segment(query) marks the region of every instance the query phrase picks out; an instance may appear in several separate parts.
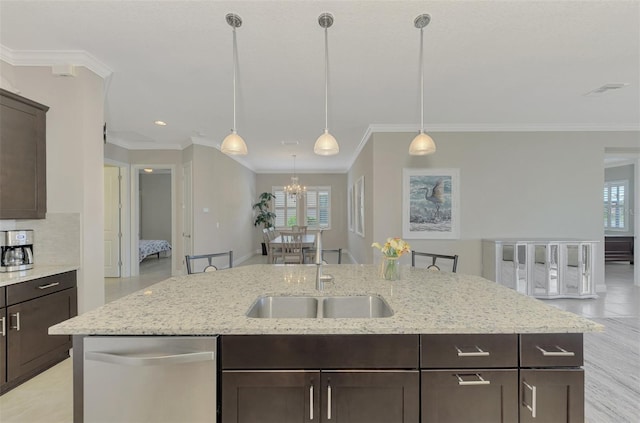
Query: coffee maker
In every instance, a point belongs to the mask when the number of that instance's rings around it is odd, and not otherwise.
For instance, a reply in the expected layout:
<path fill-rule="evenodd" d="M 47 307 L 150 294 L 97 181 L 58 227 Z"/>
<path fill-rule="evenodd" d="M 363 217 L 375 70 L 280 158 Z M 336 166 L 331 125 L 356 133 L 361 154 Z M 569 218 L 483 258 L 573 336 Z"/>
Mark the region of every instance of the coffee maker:
<path fill-rule="evenodd" d="M 0 231 L 0 272 L 8 272 L 32 269 L 34 264 L 33 251 L 33 247 L 34 239 L 33 230 L 11 230 L 7 231 Z"/>

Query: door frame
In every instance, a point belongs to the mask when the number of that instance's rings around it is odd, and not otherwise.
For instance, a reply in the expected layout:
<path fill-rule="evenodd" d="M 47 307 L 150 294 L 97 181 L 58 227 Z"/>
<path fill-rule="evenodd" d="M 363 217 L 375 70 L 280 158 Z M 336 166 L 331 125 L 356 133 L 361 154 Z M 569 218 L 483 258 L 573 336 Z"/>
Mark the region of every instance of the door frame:
<path fill-rule="evenodd" d="M 129 187 L 130 171 L 129 164 L 110 159 L 105 158 L 103 164 L 120 168 L 120 182 L 119 186 L 120 192 L 120 230 L 121 234 L 120 241 L 120 258 L 121 260 L 120 277 L 128 277 L 131 275 L 130 248 L 130 241 L 131 235 L 129 222 L 131 218 L 129 197 Z"/>
<path fill-rule="evenodd" d="M 139 276 L 140 272 L 139 268 L 138 253 L 138 241 L 140 229 L 139 225 L 140 213 L 139 190 L 139 176 L 140 170 L 147 168 L 156 169 L 167 169 L 170 171 L 171 179 L 170 185 L 171 189 L 171 243 L 172 248 L 171 261 L 171 275 L 176 275 L 176 262 L 177 252 L 176 243 L 177 239 L 176 210 L 176 165 L 172 164 L 131 164 L 131 171 L 132 175 L 131 179 L 130 202 L 131 206 L 130 229 L 130 250 L 131 276 Z"/>

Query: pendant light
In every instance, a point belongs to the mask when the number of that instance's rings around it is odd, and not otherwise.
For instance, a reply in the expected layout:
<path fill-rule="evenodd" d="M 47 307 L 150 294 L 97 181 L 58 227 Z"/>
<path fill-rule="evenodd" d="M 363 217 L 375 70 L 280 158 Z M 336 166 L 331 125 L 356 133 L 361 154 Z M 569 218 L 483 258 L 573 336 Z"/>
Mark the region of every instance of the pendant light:
<path fill-rule="evenodd" d="M 233 128 L 230 133 L 223 141 L 221 147 L 221 151 L 226 154 L 233 155 L 247 155 L 248 151 L 247 146 L 241 136 L 237 134 L 236 125 L 236 75 L 237 53 L 236 29 L 242 25 L 242 19 L 237 15 L 232 13 L 226 14 L 226 21 L 233 29 Z"/>
<path fill-rule="evenodd" d="M 416 28 L 420 29 L 420 61 L 421 79 L 420 83 L 421 101 L 421 121 L 420 132 L 413 140 L 410 145 L 409 150 L 409 155 L 426 155 L 434 153 L 436 150 L 436 146 L 432 138 L 424 132 L 424 63 L 423 40 L 423 29 L 430 23 L 430 15 L 426 14 L 422 14 L 415 18 L 414 23 Z"/>
<path fill-rule="evenodd" d="M 334 19 L 330 13 L 322 13 L 318 19 L 319 24 L 325 31 L 325 128 L 323 133 L 316 141 L 314 148 L 314 153 L 318 155 L 322 155 L 326 156 L 338 154 L 339 150 L 339 146 L 335 138 L 329 133 L 328 126 L 328 28 L 332 26 Z"/>

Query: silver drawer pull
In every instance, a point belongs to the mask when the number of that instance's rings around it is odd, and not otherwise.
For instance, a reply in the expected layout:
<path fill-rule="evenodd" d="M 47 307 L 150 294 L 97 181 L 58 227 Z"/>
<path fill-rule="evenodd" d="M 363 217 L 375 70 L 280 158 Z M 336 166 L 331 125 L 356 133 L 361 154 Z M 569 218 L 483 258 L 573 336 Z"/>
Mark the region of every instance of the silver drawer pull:
<path fill-rule="evenodd" d="M 480 347 L 476 346 L 472 347 L 476 349 L 476 351 L 463 352 L 460 348 L 456 346 L 455 348 L 459 357 L 473 357 L 486 356 L 490 356 L 490 352 L 482 350 Z"/>
<path fill-rule="evenodd" d="M 314 413 L 313 415 L 314 409 L 314 389 L 312 384 L 309 389 L 309 397 L 310 395 L 309 403 L 310 411 L 309 416 L 309 420 L 313 420 L 314 418 Z"/>
<path fill-rule="evenodd" d="M 3 316 L 1 319 L 1 336 L 6 336 L 6 318 Z"/>
<path fill-rule="evenodd" d="M 16 325 L 15 326 L 11 326 L 11 323 L 9 323 L 9 329 L 15 329 L 18 331 L 20 331 L 20 312 L 15 313 L 11 314 L 10 313 L 10 318 L 13 317 L 15 317 L 16 321 Z"/>
<path fill-rule="evenodd" d="M 552 357 L 550 356 L 557 357 L 571 357 L 575 356 L 575 352 L 568 351 L 558 346 L 554 346 L 559 350 L 557 351 L 548 351 L 543 348 L 539 346 L 535 347 L 540 351 L 541 351 L 543 356 Z"/>
<path fill-rule="evenodd" d="M 489 385 L 490 381 L 489 380 L 485 380 L 480 374 L 474 373 L 476 374 L 466 375 L 462 375 L 458 374 L 454 375 L 456 376 L 458 380 L 458 384 L 462 386 L 477 385 Z M 464 376 L 473 376 L 477 377 L 477 380 L 474 380 L 466 381 L 461 377 Z"/>
<path fill-rule="evenodd" d="M 523 396 L 523 404 L 527 409 L 531 411 L 532 417 L 532 418 L 536 418 L 537 400 L 537 395 L 536 386 L 532 386 L 527 383 L 528 382 L 523 381 L 523 385 L 532 392 L 531 396 L 532 398 L 531 405 L 527 404 L 524 398 L 524 393 Z"/>
<path fill-rule="evenodd" d="M 331 420 L 332 416 L 331 417 L 332 397 L 332 392 L 331 385 L 328 385 L 327 388 L 327 419 L 330 420 Z"/>
<path fill-rule="evenodd" d="M 38 289 L 42 290 L 57 286 L 61 283 L 58 282 L 52 282 L 54 283 L 45 284 L 47 285 L 42 285 L 38 286 Z"/>

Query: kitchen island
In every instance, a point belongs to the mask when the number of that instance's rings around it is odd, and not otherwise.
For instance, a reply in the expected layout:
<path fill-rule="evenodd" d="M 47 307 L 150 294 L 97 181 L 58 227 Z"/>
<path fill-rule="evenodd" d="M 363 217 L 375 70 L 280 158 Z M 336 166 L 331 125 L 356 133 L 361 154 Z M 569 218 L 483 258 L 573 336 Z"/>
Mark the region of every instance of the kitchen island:
<path fill-rule="evenodd" d="M 315 284 L 316 265 L 252 265 L 215 272 L 171 278 L 50 328 L 49 334 L 74 335 L 74 421 L 82 421 L 83 339 L 94 336 L 218 336 L 219 389 L 220 410 L 218 422 L 237 422 L 270 421 L 331 421 L 331 416 L 338 421 L 395 421 L 410 422 L 483 421 L 479 415 L 502 416 L 497 421 L 527 421 L 526 413 L 544 422 L 544 402 L 549 400 L 566 421 L 583 422 L 582 333 L 603 330 L 599 324 L 554 308 L 477 276 L 404 268 L 403 280 L 390 282 L 380 279 L 373 265 L 326 265 L 323 272 L 336 278 L 319 292 Z M 366 295 L 381 296 L 393 310 L 393 316 L 376 318 L 247 318 L 247 311 L 260 296 L 312 296 L 317 298 Z M 475 420 L 462 420 L 473 407 L 460 407 L 462 400 L 467 405 L 492 403 L 475 411 Z M 297 408 L 289 405 L 294 398 L 305 398 Z M 367 412 L 359 415 L 354 410 L 365 403 Z M 273 404 L 287 403 L 282 411 Z M 443 356 L 453 351 L 454 358 Z"/>

